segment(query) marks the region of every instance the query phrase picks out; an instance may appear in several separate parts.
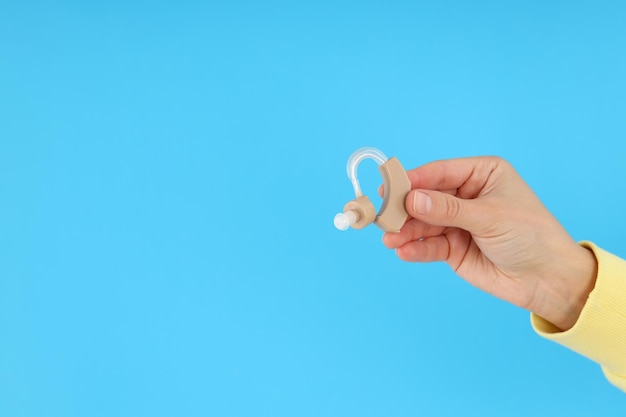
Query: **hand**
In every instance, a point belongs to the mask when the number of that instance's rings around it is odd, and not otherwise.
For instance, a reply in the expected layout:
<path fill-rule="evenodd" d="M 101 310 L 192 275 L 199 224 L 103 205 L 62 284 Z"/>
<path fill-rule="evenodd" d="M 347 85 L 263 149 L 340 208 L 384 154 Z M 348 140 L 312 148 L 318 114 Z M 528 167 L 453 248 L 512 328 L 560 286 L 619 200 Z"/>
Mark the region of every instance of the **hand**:
<path fill-rule="evenodd" d="M 533 312 L 551 322 L 563 331 L 574 325 L 595 283 L 597 263 L 593 254 L 576 243 L 545 207 L 508 162 L 498 157 L 476 157 L 434 162 L 407 172 L 413 187 L 406 199 L 406 207 L 410 217 L 399 233 L 385 233 L 382 240 L 387 247 L 396 249 L 397 256 L 402 260 L 416 262 L 445 261 L 461 277 L 473 285 L 497 297 Z"/>

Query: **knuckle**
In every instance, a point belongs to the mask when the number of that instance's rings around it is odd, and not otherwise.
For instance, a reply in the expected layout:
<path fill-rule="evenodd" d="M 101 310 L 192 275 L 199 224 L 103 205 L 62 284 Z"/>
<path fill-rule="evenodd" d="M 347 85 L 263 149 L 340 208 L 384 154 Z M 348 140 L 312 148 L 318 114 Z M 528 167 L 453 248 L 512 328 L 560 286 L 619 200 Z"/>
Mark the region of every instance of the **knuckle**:
<path fill-rule="evenodd" d="M 457 199 L 449 196 L 446 200 L 445 211 L 445 215 L 447 219 L 457 219 L 461 212 L 462 208 L 460 203 Z"/>
<path fill-rule="evenodd" d="M 494 167 L 500 167 L 505 170 L 509 170 L 514 169 L 512 165 L 509 161 L 504 158 L 500 156 L 493 156 L 491 158 Z"/>

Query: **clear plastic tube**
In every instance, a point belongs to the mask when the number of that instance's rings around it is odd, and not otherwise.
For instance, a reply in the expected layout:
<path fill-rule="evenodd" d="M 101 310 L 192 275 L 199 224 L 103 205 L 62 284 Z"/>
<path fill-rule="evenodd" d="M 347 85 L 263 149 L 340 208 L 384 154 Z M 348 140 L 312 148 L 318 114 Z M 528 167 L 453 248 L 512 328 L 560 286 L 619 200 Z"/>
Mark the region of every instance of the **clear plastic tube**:
<path fill-rule="evenodd" d="M 359 163 L 365 159 L 372 159 L 379 165 L 383 164 L 388 159 L 384 153 L 377 148 L 369 147 L 364 147 L 355 151 L 349 158 L 346 166 L 347 174 L 353 186 L 356 197 L 362 196 L 361 188 L 357 176 L 357 170 Z"/>

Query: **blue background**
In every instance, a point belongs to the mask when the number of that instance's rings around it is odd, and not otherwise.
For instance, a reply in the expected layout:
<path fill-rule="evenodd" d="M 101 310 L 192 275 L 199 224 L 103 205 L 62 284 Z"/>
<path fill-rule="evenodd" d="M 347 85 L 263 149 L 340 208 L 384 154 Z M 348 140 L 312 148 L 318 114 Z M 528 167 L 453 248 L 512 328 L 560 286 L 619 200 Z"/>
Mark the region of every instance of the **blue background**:
<path fill-rule="evenodd" d="M 626 397 L 604 379 L 597 364 L 533 334 L 527 313 L 479 291 L 457 278 L 445 264 L 404 264 L 380 243 L 380 230 L 337 232 L 331 218 L 353 194 L 344 166 L 352 150 L 371 145 L 399 158 L 407 168 L 443 158 L 497 153 L 510 160 L 576 240 L 589 239 L 619 255 L 626 256 L 623 194 L 626 175 L 626 3 L 619 1 L 504 2 L 472 1 L 151 2 L 147 1 L 41 2 L 27 0 L 0 5 L 0 416 L 447 416 L 458 415 L 507 416 L 624 416 Z M 359 173 L 367 194 L 374 194 L 380 180 L 374 164 L 364 163 Z"/>

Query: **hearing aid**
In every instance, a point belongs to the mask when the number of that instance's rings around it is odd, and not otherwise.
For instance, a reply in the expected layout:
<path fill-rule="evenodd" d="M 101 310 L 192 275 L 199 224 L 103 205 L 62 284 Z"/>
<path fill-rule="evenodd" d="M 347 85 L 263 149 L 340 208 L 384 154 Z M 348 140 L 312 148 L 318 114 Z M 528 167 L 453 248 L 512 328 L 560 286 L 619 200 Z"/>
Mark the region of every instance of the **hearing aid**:
<path fill-rule="evenodd" d="M 377 148 L 366 147 L 357 150 L 349 157 L 346 168 L 348 177 L 352 183 L 356 197 L 345 205 L 342 212 L 337 214 L 334 219 L 334 226 L 340 230 L 346 230 L 350 227 L 357 229 L 361 229 L 372 223 L 387 232 L 399 232 L 409 216 L 405 208 L 405 199 L 411 188 L 411 183 L 403 167 L 396 157 L 388 158 Z M 357 168 L 364 159 L 371 159 L 375 161 L 383 178 L 384 195 L 381 209 L 377 212 L 373 204 L 367 196 L 363 195 L 357 176 Z"/>

